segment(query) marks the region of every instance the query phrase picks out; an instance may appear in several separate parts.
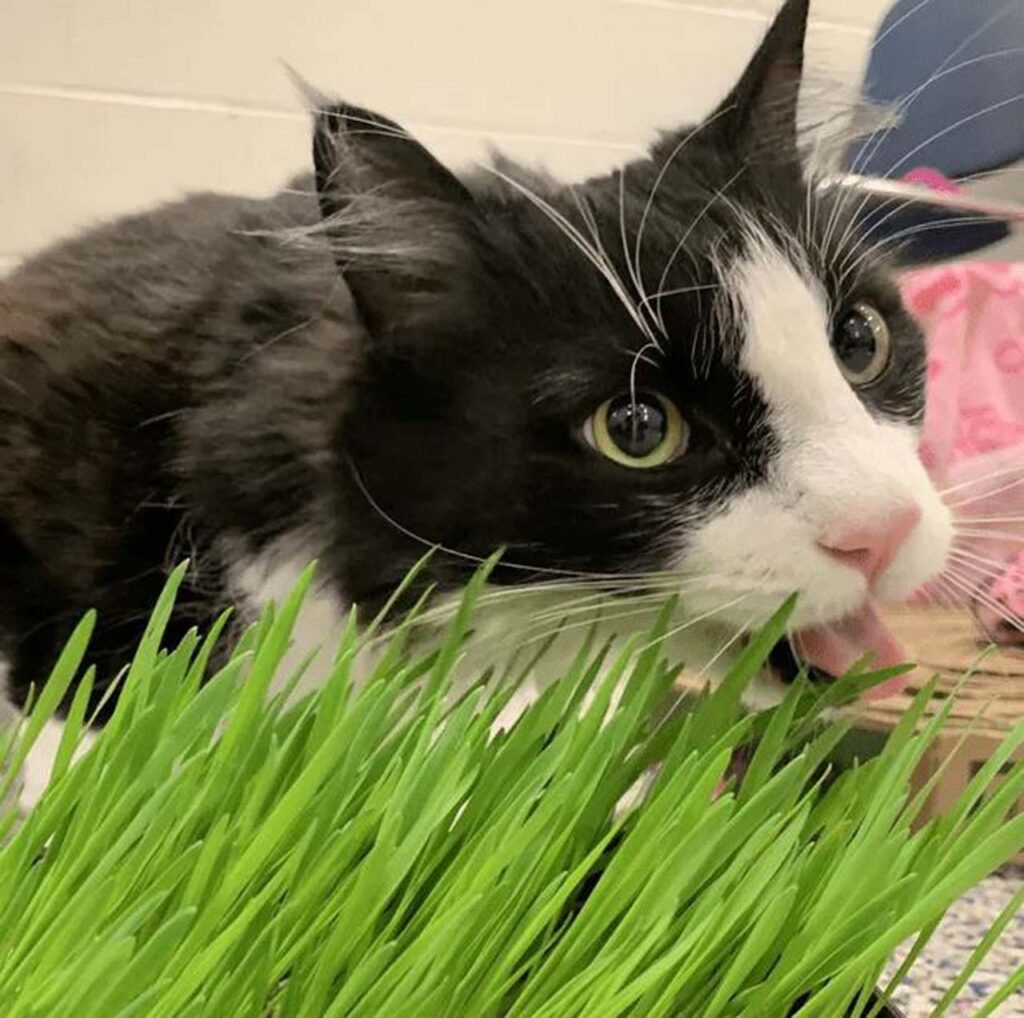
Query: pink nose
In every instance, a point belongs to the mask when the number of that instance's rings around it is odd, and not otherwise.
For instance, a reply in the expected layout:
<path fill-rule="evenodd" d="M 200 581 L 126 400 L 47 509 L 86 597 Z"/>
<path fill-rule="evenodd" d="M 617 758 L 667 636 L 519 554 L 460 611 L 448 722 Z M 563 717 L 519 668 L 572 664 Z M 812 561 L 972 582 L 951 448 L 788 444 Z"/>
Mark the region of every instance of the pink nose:
<path fill-rule="evenodd" d="M 917 506 L 903 505 L 889 512 L 884 520 L 865 525 L 861 524 L 839 528 L 822 536 L 818 542 L 819 547 L 834 560 L 861 573 L 870 581 L 875 580 L 887 570 L 921 517 L 921 511 Z"/>

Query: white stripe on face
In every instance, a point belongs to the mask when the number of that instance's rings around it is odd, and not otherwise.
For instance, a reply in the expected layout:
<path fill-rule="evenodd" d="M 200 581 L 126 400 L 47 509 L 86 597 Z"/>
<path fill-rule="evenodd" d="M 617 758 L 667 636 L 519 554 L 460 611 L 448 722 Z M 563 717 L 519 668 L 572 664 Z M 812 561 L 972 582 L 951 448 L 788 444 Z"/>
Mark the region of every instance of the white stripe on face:
<path fill-rule="evenodd" d="M 693 538 L 680 561 L 681 568 L 734 578 L 738 591 L 754 588 L 764 593 L 766 612 L 791 590 L 803 593 L 794 623 L 799 626 L 833 620 L 858 608 L 868 593 L 865 577 L 828 559 L 815 544 L 824 533 L 884 519 L 901 505 L 916 505 L 922 518 L 872 592 L 884 597 L 904 597 L 941 570 L 953 535 L 950 516 L 916 456 L 916 434 L 910 426 L 873 417 L 842 375 L 831 351 L 831 311 L 825 294 L 806 269 L 765 238 L 759 238 L 733 266 L 726 284 L 743 334 L 738 364 L 754 380 L 768 408 L 768 423 L 779 442 L 765 481 L 734 499 Z"/>

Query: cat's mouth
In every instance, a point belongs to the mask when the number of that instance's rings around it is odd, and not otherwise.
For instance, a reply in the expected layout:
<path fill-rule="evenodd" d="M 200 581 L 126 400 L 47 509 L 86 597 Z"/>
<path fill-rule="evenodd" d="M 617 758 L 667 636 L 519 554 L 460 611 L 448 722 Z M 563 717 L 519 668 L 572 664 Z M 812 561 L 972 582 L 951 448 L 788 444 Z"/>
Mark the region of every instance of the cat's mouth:
<path fill-rule="evenodd" d="M 902 664 L 909 660 L 908 652 L 886 624 L 874 600 L 868 600 L 856 612 L 833 622 L 796 631 L 776 646 L 769 657 L 769 666 L 777 678 L 786 683 L 792 682 L 806 664 L 812 681 L 826 681 L 844 675 L 865 658 L 869 658 L 869 667 L 880 670 Z M 903 675 L 882 682 L 863 695 L 865 699 L 876 700 L 899 694 L 907 686 L 907 676 Z"/>

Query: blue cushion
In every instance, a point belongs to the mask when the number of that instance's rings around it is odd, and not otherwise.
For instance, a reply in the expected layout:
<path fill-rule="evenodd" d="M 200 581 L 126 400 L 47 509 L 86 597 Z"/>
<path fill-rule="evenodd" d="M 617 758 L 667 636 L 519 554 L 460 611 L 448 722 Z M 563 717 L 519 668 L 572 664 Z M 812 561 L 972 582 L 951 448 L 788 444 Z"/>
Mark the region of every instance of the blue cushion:
<path fill-rule="evenodd" d="M 883 130 L 852 146 L 847 168 L 864 175 L 900 178 L 916 167 L 932 167 L 955 179 L 1007 165 L 1024 157 L 1024 0 L 897 0 L 880 26 L 870 57 L 864 85 L 865 98 L 891 108 L 907 101 L 896 126 Z M 967 255 L 1005 238 L 1010 233 L 1007 223 L 996 219 L 978 222 L 976 218 L 915 205 L 888 217 L 878 233 L 901 237 L 904 263 L 918 264 Z M 893 207 L 889 204 L 879 211 L 867 209 L 868 226 Z"/>
<path fill-rule="evenodd" d="M 898 0 L 882 23 L 870 59 L 863 91 L 868 99 L 886 104 L 899 103 L 935 76 L 908 105 L 898 125 L 878 139 L 870 138 L 852 154 L 851 166 L 870 175 L 901 177 L 916 166 L 933 166 L 952 178 L 1000 167 L 1024 157 L 1024 1 L 1009 0 Z"/>

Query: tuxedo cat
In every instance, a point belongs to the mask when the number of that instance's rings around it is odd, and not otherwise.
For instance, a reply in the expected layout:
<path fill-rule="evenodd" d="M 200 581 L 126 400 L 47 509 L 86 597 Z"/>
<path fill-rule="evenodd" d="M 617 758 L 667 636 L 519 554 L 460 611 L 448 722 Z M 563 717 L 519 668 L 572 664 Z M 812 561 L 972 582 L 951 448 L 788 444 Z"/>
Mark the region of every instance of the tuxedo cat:
<path fill-rule="evenodd" d="M 789 648 L 781 648 L 761 694 L 804 662 L 831 676 L 868 654 L 888 666 L 904 653 L 877 613 L 878 600 L 903 597 L 941 571 L 952 539 L 951 517 L 915 455 L 923 407 L 923 343 L 877 251 L 858 237 L 855 202 L 821 190 L 804 160 L 796 118 L 808 0 L 787 0 L 740 80 L 706 122 L 661 136 L 645 158 L 573 187 L 502 161 L 457 177 L 390 119 L 348 105 L 319 103 L 314 116 L 313 173 L 267 201 L 204 194 L 92 230 L 36 256 L 0 285 L 0 638 L 10 696 L 21 704 L 84 609 L 98 608 L 96 703 L 124 662 L 172 563 L 192 559 L 169 640 L 233 601 L 244 619 L 284 591 L 312 556 L 320 559 L 319 583 L 302 626 L 314 640 L 328 640 L 351 603 L 377 608 L 429 546 L 437 548 L 419 578 L 454 596 L 483 557 L 503 546 L 479 631 L 506 642 L 520 623 L 540 635 L 562 618 L 600 608 L 617 631 L 646 626 L 655 602 L 677 592 L 681 619 L 672 634 L 689 663 L 712 673 L 793 590 L 799 593 Z"/>

